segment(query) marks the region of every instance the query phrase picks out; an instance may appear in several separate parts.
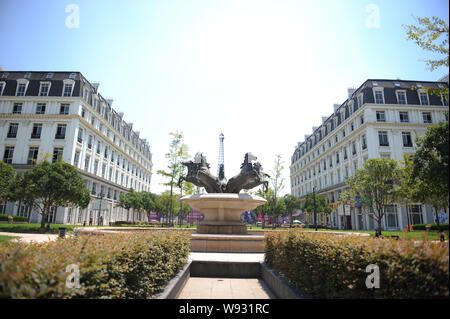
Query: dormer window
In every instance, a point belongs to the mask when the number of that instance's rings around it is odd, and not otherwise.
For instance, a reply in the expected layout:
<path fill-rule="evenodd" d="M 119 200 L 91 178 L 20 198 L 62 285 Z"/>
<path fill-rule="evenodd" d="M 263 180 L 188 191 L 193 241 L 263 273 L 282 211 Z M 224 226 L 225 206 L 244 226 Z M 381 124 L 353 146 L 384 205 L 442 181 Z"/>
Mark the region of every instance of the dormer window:
<path fill-rule="evenodd" d="M 0 96 L 4 95 L 3 94 L 4 89 L 6 85 L 6 83 L 4 82 L 0 82 Z"/>
<path fill-rule="evenodd" d="M 31 77 L 31 73 L 29 72 L 27 72 L 24 76 L 24 78 L 29 79 Z"/>
<path fill-rule="evenodd" d="M 69 76 L 70 79 L 75 79 L 76 75 L 75 73 L 71 73 Z"/>
<path fill-rule="evenodd" d="M 5 72 L 6 73 L 3 73 L 1 77 L 2 79 L 6 79 L 8 77 L 9 73 Z"/>
<path fill-rule="evenodd" d="M 378 104 L 384 104 L 384 97 L 383 90 L 375 89 L 377 90 L 374 90 L 375 103 Z"/>
<path fill-rule="evenodd" d="M 363 95 L 362 92 L 359 96 L 358 94 L 358 105 L 360 108 L 363 104 Z"/>
<path fill-rule="evenodd" d="M 48 73 L 46 76 L 47 79 L 51 79 L 53 77 L 53 73 Z"/>
<path fill-rule="evenodd" d="M 16 96 L 25 96 L 26 91 L 28 84 L 28 80 L 24 79 L 21 79 L 17 80 Z"/>
<path fill-rule="evenodd" d="M 420 91 L 418 92 L 419 96 L 420 104 L 423 105 L 429 105 L 429 101 L 427 92 L 423 91 Z"/>
<path fill-rule="evenodd" d="M 378 83 L 374 81 L 372 82 L 373 86 L 378 86 Z"/>
<path fill-rule="evenodd" d="M 39 96 L 48 96 L 51 83 L 49 82 L 42 82 L 40 83 Z"/>
<path fill-rule="evenodd" d="M 69 79 L 65 79 L 64 81 L 63 79 L 64 84 L 63 89 L 63 95 L 61 96 L 68 97 L 72 96 L 72 94 L 74 86 L 74 81 Z"/>
<path fill-rule="evenodd" d="M 398 104 L 402 104 L 405 105 L 407 104 L 406 93 L 405 91 L 396 91 L 397 98 Z"/>

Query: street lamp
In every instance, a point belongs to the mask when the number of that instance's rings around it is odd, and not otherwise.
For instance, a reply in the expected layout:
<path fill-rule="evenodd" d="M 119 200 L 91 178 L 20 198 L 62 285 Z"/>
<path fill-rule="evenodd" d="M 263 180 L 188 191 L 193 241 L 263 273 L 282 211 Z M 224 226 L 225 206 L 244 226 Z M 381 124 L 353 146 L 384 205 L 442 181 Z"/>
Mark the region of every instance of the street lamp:
<path fill-rule="evenodd" d="M 99 226 L 99 224 L 101 211 L 101 206 L 104 195 L 102 190 L 100 193 L 100 198 L 98 212 L 98 218 L 97 222 Z"/>

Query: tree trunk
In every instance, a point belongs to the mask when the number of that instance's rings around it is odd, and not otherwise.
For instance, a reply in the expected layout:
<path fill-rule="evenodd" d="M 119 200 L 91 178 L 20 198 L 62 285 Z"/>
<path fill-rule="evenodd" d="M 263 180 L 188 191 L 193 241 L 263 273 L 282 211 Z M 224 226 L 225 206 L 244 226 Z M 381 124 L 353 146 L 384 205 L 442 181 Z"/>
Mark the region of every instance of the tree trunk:
<path fill-rule="evenodd" d="M 439 217 L 438 212 L 438 211 L 437 207 L 434 207 L 435 211 L 436 221 L 438 227 L 438 231 L 440 234 L 441 230 Z"/>
<path fill-rule="evenodd" d="M 409 206 L 407 201 L 406 203 L 406 209 L 407 225 L 407 232 L 411 231 L 410 230 L 410 226 L 409 213 Z"/>

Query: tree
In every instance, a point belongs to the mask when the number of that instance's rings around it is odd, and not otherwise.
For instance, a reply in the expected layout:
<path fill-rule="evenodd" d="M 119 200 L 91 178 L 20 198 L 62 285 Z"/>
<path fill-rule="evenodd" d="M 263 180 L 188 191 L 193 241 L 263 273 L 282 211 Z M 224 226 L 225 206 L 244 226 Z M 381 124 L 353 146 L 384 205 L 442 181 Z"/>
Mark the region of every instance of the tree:
<path fill-rule="evenodd" d="M 409 209 L 410 204 L 415 201 L 418 197 L 418 182 L 414 179 L 412 174 L 413 168 L 413 162 L 410 155 L 404 154 L 404 159 L 401 163 L 404 165 L 400 167 L 400 176 L 399 183 L 397 189 L 397 197 L 400 203 L 401 202 L 406 206 L 407 222 L 407 231 L 410 230 Z"/>
<path fill-rule="evenodd" d="M 14 182 L 16 173 L 14 169 L 11 165 L 4 162 L 0 160 L 0 201 L 2 202 L 6 202 L 10 199 L 12 190 L 14 189 Z"/>
<path fill-rule="evenodd" d="M 119 196 L 119 200 L 116 206 L 123 208 L 127 210 L 127 222 L 129 219 L 129 212 L 132 207 L 132 204 L 128 195 L 128 193 L 126 194 L 122 194 L 122 192 Z"/>
<path fill-rule="evenodd" d="M 149 222 L 150 220 L 150 215 L 152 211 L 156 211 L 159 207 L 158 207 L 156 195 L 150 192 L 145 192 L 145 191 L 140 193 L 140 197 L 141 207 L 146 211 L 148 219 Z"/>
<path fill-rule="evenodd" d="M 286 208 L 286 210 L 290 215 L 290 219 L 292 222 L 292 215 L 297 209 L 301 209 L 302 205 L 302 204 L 299 198 L 290 194 L 286 194 L 283 199 L 284 199 L 284 203 Z"/>
<path fill-rule="evenodd" d="M 449 64 L 449 26 L 445 21 L 437 17 L 434 16 L 430 18 L 426 17 L 422 18 L 417 16 L 417 25 L 402 25 L 406 30 L 407 36 L 408 34 L 407 40 L 415 41 L 418 46 L 424 50 L 431 52 L 436 58 L 426 60 L 426 63 L 431 72 L 443 66 L 448 70 Z M 426 91 L 430 94 L 441 96 L 448 101 L 449 91 L 448 87 L 446 88 L 426 88 Z"/>
<path fill-rule="evenodd" d="M 272 217 L 277 215 L 276 209 L 277 209 L 278 194 L 284 189 L 284 179 L 282 176 L 282 171 L 284 168 L 284 163 L 282 160 L 281 155 L 277 154 L 275 158 L 273 170 L 271 172 L 271 176 L 270 180 L 273 192 L 272 194 L 271 203 L 272 212 L 271 213 Z M 264 226 L 264 221 L 263 224 Z"/>
<path fill-rule="evenodd" d="M 45 228 L 45 223 L 48 218 L 51 207 L 66 207 L 70 205 L 86 208 L 91 200 L 89 191 L 85 188 L 85 182 L 76 168 L 69 164 L 60 160 L 54 163 L 44 161 L 24 173 L 24 182 L 28 185 L 31 198 L 33 199 L 33 208 L 37 210 L 42 216 L 41 224 L 41 228 Z M 48 225 L 51 225 L 49 220 Z"/>
<path fill-rule="evenodd" d="M 414 40 L 418 46 L 425 50 L 443 56 L 439 59 L 430 59 L 426 60 L 426 63 L 430 69 L 432 71 L 442 66 L 449 67 L 449 26 L 445 21 L 437 17 L 434 16 L 430 18 L 426 17 L 423 18 L 419 17 L 416 18 L 418 25 L 404 25 L 408 36 L 407 40 Z"/>
<path fill-rule="evenodd" d="M 187 146 L 183 142 L 183 133 L 176 131 L 176 133 L 172 132 L 168 134 L 172 136 L 172 140 L 170 145 L 169 152 L 165 156 L 168 160 L 168 165 L 167 170 L 158 170 L 157 173 L 168 179 L 168 182 L 163 184 L 170 187 L 169 199 L 170 198 L 168 211 L 171 224 L 174 210 L 173 208 L 174 204 L 173 199 L 173 188 L 176 187 L 177 183 L 185 168 L 181 161 L 188 160 L 188 150 Z"/>
<path fill-rule="evenodd" d="M 440 228 L 438 213 L 440 210 L 449 207 L 449 184 L 448 180 L 449 176 L 449 123 L 445 122 L 435 126 L 428 127 L 424 137 L 416 139 L 417 148 L 413 158 L 412 177 L 414 183 L 417 183 L 418 190 L 417 194 L 421 202 L 429 204 L 433 206 L 435 210 L 438 228 Z"/>
<path fill-rule="evenodd" d="M 370 201 L 374 218 L 377 223 L 377 235 L 381 235 L 382 228 L 381 223 L 386 211 L 386 207 L 395 203 L 397 198 L 396 187 L 400 182 L 401 174 L 397 161 L 390 159 L 384 159 L 372 158 L 363 163 L 363 168 L 357 170 L 356 173 L 349 178 L 346 183 L 350 198 L 362 198 L 366 201 Z"/>
<path fill-rule="evenodd" d="M 332 210 L 331 209 L 326 200 L 326 196 L 322 194 L 318 194 L 314 192 L 311 192 L 306 194 L 301 207 L 302 210 L 308 212 L 321 212 L 326 214 L 330 214 Z M 314 216 L 314 223 L 317 231 L 317 226 L 318 224 L 316 218 L 316 216 Z"/>

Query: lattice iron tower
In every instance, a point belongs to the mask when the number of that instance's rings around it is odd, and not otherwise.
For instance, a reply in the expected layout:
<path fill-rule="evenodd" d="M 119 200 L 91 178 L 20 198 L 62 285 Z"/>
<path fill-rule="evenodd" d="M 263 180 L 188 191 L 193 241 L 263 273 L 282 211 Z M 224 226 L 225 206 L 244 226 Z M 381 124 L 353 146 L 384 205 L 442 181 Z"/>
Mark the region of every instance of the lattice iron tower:
<path fill-rule="evenodd" d="M 217 175 L 221 180 L 220 176 L 222 172 L 222 174 L 224 174 L 224 135 L 221 131 L 221 133 L 219 136 L 219 151 L 218 164 L 218 168 Z M 223 165 L 222 171 L 221 173 L 221 165 L 222 167 Z"/>

